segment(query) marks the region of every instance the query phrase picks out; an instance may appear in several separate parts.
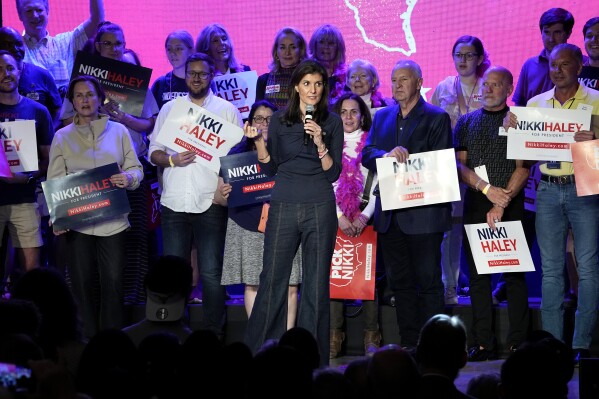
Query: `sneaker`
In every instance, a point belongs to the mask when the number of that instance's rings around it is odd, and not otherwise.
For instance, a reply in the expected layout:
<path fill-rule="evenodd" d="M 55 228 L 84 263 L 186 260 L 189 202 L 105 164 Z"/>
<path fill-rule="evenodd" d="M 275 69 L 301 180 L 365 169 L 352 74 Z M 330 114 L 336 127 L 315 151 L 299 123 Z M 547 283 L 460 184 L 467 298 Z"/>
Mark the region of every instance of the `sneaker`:
<path fill-rule="evenodd" d="M 457 305 L 458 303 L 458 299 L 457 292 L 455 287 L 449 287 L 445 289 L 444 294 L 445 305 Z"/>
<path fill-rule="evenodd" d="M 479 346 L 473 346 L 468 351 L 468 361 L 473 362 L 496 360 L 498 359 L 498 357 L 494 350 L 490 350 Z"/>

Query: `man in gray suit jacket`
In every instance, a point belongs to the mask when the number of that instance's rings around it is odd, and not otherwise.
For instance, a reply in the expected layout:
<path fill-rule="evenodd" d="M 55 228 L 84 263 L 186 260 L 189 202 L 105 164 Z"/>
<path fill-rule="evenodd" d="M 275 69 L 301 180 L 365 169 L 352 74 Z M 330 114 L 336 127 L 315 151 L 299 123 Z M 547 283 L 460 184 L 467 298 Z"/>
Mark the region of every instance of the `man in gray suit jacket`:
<path fill-rule="evenodd" d="M 451 203 L 446 203 L 385 211 L 381 211 L 381 199 L 377 197 L 374 218 L 374 224 L 387 273 L 390 288 L 395 296 L 397 318 L 402 347 L 415 349 L 420 329 L 429 318 L 444 311 L 443 284 L 441 278 L 440 262 L 443 233 L 451 228 Z M 393 95 L 399 105 L 387 107 L 377 112 L 366 144 L 362 152 L 362 165 L 376 173 L 376 159 L 382 157 L 394 157 L 399 163 L 405 163 L 410 154 L 452 148 L 451 125 L 449 115 L 440 108 L 427 103 L 420 95 L 423 78 L 419 65 L 409 59 L 397 62 L 392 72 L 392 83 Z"/>

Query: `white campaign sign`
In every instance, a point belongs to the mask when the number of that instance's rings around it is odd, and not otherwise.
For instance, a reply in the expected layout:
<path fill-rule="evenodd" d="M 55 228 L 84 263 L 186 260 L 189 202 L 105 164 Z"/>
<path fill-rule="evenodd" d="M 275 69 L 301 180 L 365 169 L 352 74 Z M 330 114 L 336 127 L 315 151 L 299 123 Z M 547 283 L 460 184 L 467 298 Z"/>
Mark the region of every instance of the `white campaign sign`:
<path fill-rule="evenodd" d="M 175 104 L 169 112 L 166 119 L 157 136 L 156 141 L 175 151 L 180 152 L 189 150 L 197 154 L 195 161 L 204 165 L 217 173 L 220 171 L 220 157 L 227 155 L 230 149 L 243 138 L 243 131 L 240 127 L 205 109 L 192 103 L 184 98 L 176 98 Z"/>
<path fill-rule="evenodd" d="M 511 107 L 510 111 L 516 115 L 518 120 L 518 127 L 508 129 L 507 152 L 507 159 L 513 159 L 551 161 L 572 161 L 570 146 L 574 141 L 574 134 L 581 130 L 589 130 L 591 117 L 591 113 L 583 110 L 525 107 Z"/>
<path fill-rule="evenodd" d="M 376 159 L 382 210 L 388 210 L 413 207 L 447 202 L 460 201 L 460 193 L 454 148 L 449 149 L 411 154 L 406 163 L 398 163 L 396 159 L 392 157 L 380 158 Z"/>
<path fill-rule="evenodd" d="M 478 274 L 490 274 L 510 272 L 526 272 L 535 270 L 534 265 L 523 230 L 521 221 L 496 222 L 496 229 L 491 229 L 487 223 L 464 225 L 465 230 L 467 235 Z"/>
<path fill-rule="evenodd" d="M 237 73 L 215 76 L 213 80 L 216 89 L 214 94 L 232 103 L 237 107 L 243 118 L 247 118 L 251 107 L 255 101 L 256 93 L 256 85 L 258 76 L 256 71 L 246 71 Z"/>
<path fill-rule="evenodd" d="M 34 171 L 38 171 L 38 161 L 37 140 L 34 120 L 19 120 L 21 121 L 0 122 L 0 141 L 6 155 L 7 160 L 13 173 Z"/>

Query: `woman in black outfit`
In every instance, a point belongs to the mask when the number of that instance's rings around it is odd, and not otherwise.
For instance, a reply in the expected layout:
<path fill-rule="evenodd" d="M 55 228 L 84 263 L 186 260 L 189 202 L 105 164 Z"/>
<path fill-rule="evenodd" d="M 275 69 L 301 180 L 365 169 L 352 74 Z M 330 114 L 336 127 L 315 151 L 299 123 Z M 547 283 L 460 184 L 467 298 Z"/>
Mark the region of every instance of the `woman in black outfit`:
<path fill-rule="evenodd" d="M 274 114 L 269 125 L 267 145 L 257 131 L 246 123 L 244 130 L 245 136 L 255 140 L 258 156 L 262 170 L 269 175 L 276 175 L 265 234 L 263 265 L 257 297 L 246 330 L 246 342 L 255 354 L 267 340 L 280 338 L 287 328 L 287 291 L 294 256 L 301 242 L 303 278 L 297 320 L 297 325 L 310 331 L 316 338 L 319 347 L 321 364 L 328 364 L 329 338 L 329 272 L 338 227 L 335 199 L 332 183 L 337 180 L 341 172 L 344 128 L 338 115 L 328 112 L 328 76 L 323 66 L 315 61 L 307 60 L 300 63 L 292 74 L 287 108 Z M 306 118 L 307 106 L 313 106 L 312 119 Z"/>

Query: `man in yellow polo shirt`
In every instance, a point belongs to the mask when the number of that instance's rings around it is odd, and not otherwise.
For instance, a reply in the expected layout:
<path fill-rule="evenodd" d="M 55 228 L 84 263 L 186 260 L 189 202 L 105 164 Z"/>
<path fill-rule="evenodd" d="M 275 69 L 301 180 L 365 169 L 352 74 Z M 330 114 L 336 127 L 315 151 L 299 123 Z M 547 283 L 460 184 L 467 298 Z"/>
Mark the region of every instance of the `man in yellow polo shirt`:
<path fill-rule="evenodd" d="M 566 237 L 570 225 L 574 238 L 574 250 L 579 272 L 578 300 L 572 345 L 577 363 L 580 358 L 590 357 L 590 347 L 599 304 L 599 197 L 595 195 L 577 197 L 574 174 L 572 162 L 541 162 L 540 169 L 542 175 L 537 191 L 536 233 L 542 261 L 542 301 L 541 306 L 542 328 L 551 333 L 560 340 L 564 340 L 563 331 L 564 309 L 563 304 L 565 280 L 564 271 Z M 530 99 L 526 106 L 533 107 L 568 109 L 592 109 L 591 131 L 578 131 L 574 137 L 576 142 L 591 140 L 599 136 L 599 92 L 579 84 L 577 77 L 581 72 L 583 60 L 581 49 L 571 44 L 560 44 L 553 49 L 549 57 L 550 77 L 555 87 Z M 511 113 L 509 127 L 515 127 L 515 116 Z"/>

